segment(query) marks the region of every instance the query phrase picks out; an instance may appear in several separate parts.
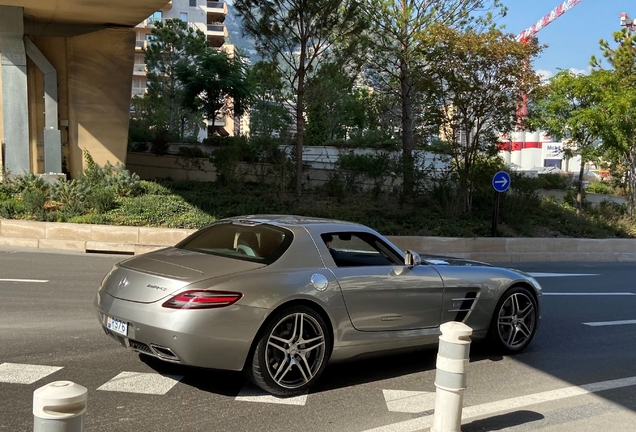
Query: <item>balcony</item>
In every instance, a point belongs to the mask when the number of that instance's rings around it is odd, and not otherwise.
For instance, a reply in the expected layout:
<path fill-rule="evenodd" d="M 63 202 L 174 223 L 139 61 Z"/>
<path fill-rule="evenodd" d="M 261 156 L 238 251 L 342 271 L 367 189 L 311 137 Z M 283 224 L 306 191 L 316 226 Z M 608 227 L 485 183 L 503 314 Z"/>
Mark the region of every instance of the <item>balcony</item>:
<path fill-rule="evenodd" d="M 132 90 L 132 96 L 136 96 L 143 97 L 146 93 L 146 88 L 142 87 L 133 87 Z"/>
<path fill-rule="evenodd" d="M 225 43 L 225 39 L 228 35 L 228 31 L 224 24 L 220 23 L 213 24 L 208 24 L 206 34 L 208 41 L 211 47 L 221 47 Z"/>
<path fill-rule="evenodd" d="M 154 28 L 155 23 L 159 21 L 163 21 L 162 19 L 158 18 L 149 17 L 140 23 L 135 26 L 136 28 L 149 29 Z"/>
<path fill-rule="evenodd" d="M 226 2 L 220 2 L 208 1 L 205 8 L 207 15 L 207 23 L 221 22 L 220 23 L 224 22 L 225 18 L 228 13 L 228 8 Z"/>
<path fill-rule="evenodd" d="M 141 52 L 142 50 L 147 48 L 147 41 L 145 40 L 136 40 L 135 46 L 135 50 L 138 52 Z"/>
<path fill-rule="evenodd" d="M 146 74 L 146 65 L 144 64 L 135 64 L 133 70 L 133 75 L 138 76 L 145 76 Z"/>
<path fill-rule="evenodd" d="M 146 27 L 153 28 L 156 22 L 160 22 L 164 19 L 160 18 L 150 17 L 144 21 L 146 21 Z"/>

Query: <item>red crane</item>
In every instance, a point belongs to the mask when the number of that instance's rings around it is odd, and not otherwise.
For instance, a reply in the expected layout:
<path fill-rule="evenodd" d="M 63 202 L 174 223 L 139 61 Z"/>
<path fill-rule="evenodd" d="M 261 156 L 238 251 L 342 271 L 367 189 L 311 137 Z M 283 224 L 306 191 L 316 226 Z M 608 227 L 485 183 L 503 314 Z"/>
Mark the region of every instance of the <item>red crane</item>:
<path fill-rule="evenodd" d="M 524 42 L 526 42 L 542 29 L 551 23 L 573 7 L 583 0 L 566 0 L 552 11 L 546 15 L 537 22 L 532 26 L 523 31 L 517 36 L 517 40 Z"/>
<path fill-rule="evenodd" d="M 510 143 L 501 143 L 498 147 L 502 150 L 512 151 L 506 160 L 516 165 L 521 165 L 521 149 L 540 149 L 542 145 L 540 141 L 540 133 L 536 131 L 534 132 L 527 132 L 520 126 L 521 120 L 511 137 L 504 136 L 503 139 L 508 139 Z M 551 23 L 583 0 L 566 0 L 549 13 L 542 18 L 533 25 L 523 31 L 517 36 L 517 40 L 521 42 L 526 43 L 532 39 L 539 31 Z M 521 102 L 517 111 L 517 116 L 520 120 L 527 116 L 527 98 L 525 94 L 521 94 Z M 514 154 L 514 158 L 510 156 Z"/>
<path fill-rule="evenodd" d="M 625 26 L 626 27 L 630 30 L 635 30 L 636 32 L 636 20 L 630 18 L 630 16 L 626 13 L 621 13 L 620 16 L 620 20 L 621 26 Z"/>

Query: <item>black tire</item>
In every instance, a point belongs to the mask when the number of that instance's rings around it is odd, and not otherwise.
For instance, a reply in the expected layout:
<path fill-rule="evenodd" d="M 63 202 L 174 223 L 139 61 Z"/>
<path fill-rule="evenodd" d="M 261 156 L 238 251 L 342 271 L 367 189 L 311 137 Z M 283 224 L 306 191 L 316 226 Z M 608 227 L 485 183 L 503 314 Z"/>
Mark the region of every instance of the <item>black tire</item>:
<path fill-rule="evenodd" d="M 538 314 L 537 303 L 532 293 L 527 289 L 523 287 L 513 287 L 504 293 L 497 304 L 493 314 L 489 331 L 489 339 L 497 351 L 510 354 L 522 352 L 530 343 L 535 335 L 538 323 Z"/>
<path fill-rule="evenodd" d="M 274 395 L 281 396 L 293 396 L 305 393 L 308 388 L 315 383 L 326 367 L 330 355 L 332 338 L 328 327 L 320 315 L 311 308 L 304 306 L 293 306 L 277 313 L 268 320 L 260 334 L 258 342 L 246 367 L 246 375 L 260 388 Z M 300 323 L 302 323 L 302 335 L 300 331 Z"/>

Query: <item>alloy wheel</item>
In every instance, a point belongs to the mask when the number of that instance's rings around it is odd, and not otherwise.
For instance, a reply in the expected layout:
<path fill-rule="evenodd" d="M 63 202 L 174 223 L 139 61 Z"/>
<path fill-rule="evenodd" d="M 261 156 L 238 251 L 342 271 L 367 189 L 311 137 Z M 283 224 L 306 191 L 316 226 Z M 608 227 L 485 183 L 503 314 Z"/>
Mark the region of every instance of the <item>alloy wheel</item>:
<path fill-rule="evenodd" d="M 510 295 L 502 304 L 499 310 L 497 318 L 497 329 L 500 340 L 508 350 L 516 351 L 522 348 L 532 339 L 534 331 L 536 327 L 536 310 L 534 301 L 526 294 L 522 292 L 517 292 Z"/>
<path fill-rule="evenodd" d="M 283 317 L 273 328 L 268 337 L 265 349 L 265 361 L 268 374 L 277 385 L 287 389 L 295 389 L 307 385 L 321 369 L 326 353 L 325 335 L 322 327 L 314 317 L 307 313 L 297 312 Z"/>

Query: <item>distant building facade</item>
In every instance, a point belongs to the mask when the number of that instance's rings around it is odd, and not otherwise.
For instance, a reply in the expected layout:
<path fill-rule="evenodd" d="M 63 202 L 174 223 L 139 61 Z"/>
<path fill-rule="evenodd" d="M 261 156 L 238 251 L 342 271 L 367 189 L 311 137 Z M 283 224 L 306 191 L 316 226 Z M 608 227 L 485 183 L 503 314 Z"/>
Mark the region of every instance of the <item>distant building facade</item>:
<path fill-rule="evenodd" d="M 147 81 L 145 61 L 143 49 L 147 47 L 152 37 L 152 30 L 156 22 L 171 19 L 178 19 L 187 22 L 190 27 L 200 30 L 205 34 L 210 46 L 224 51 L 231 55 L 234 53 L 234 46 L 226 43 L 228 32 L 224 22 L 228 12 L 228 7 L 226 2 L 199 0 L 172 0 L 145 20 L 136 26 L 135 64 L 133 71 L 132 96 L 143 96 L 147 89 Z M 234 136 L 249 130 L 249 119 L 235 119 L 230 116 L 223 116 L 215 119 L 213 131 L 210 126 L 198 138 L 205 138 L 215 132 L 222 136 Z"/>

